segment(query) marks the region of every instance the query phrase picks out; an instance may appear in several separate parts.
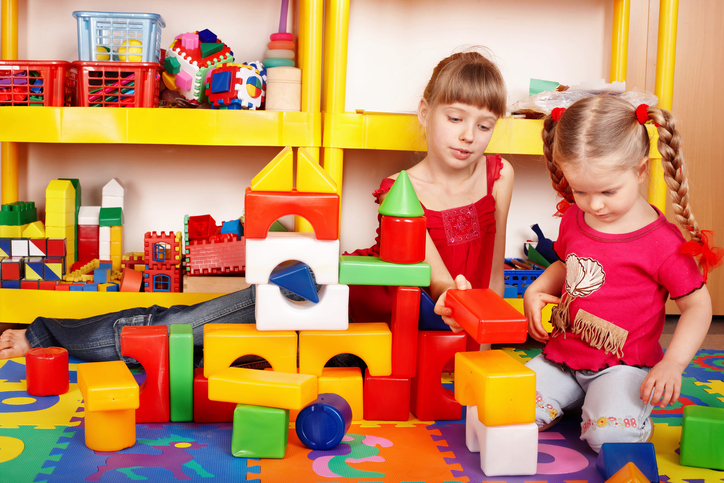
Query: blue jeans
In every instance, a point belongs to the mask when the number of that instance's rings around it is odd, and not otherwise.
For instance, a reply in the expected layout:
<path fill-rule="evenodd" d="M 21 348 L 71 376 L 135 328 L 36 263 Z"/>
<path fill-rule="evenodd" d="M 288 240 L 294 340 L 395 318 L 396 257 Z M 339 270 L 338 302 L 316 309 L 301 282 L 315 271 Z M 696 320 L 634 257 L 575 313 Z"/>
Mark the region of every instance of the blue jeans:
<path fill-rule="evenodd" d="M 133 359 L 121 356 L 120 338 L 123 327 L 128 326 L 158 325 L 191 324 L 193 328 L 194 347 L 199 350 L 203 345 L 203 326 L 208 323 L 255 323 L 255 303 L 256 287 L 253 285 L 248 288 L 201 303 L 189 306 L 178 305 L 167 308 L 156 306 L 129 309 L 83 319 L 61 319 L 38 317 L 30 324 L 26 332 L 26 337 L 31 347 L 42 347 L 59 346 L 67 349 L 70 355 L 90 362 L 118 360 L 133 364 Z"/>

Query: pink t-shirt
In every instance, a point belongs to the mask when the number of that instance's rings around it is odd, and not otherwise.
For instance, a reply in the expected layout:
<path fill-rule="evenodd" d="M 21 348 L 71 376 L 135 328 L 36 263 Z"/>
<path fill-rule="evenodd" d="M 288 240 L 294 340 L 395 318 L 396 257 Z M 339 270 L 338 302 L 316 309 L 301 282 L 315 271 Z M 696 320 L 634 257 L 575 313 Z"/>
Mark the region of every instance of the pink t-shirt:
<path fill-rule="evenodd" d="M 565 262 L 567 273 L 561 309 L 568 305 L 569 325 L 564 332 L 555 331 L 543 351 L 547 359 L 577 370 L 599 370 L 619 364 L 652 367 L 662 359 L 663 352 L 659 342 L 665 319 L 665 303 L 669 295 L 674 299 L 687 295 L 703 286 L 703 278 L 694 259 L 679 252 L 684 239 L 676 226 L 669 222 L 660 211 L 657 220 L 635 232 L 624 234 L 608 234 L 599 232 L 586 225 L 583 211 L 573 205 L 562 218 L 558 239 L 553 246 L 560 259 Z"/>

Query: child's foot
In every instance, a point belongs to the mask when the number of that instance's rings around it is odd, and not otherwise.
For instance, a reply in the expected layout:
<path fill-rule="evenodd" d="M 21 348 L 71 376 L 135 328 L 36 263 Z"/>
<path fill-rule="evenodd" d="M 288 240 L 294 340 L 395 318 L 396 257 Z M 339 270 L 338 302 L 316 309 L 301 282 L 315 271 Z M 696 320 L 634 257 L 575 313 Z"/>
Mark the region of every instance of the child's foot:
<path fill-rule="evenodd" d="M 9 329 L 4 331 L 0 337 L 0 360 L 19 357 L 23 357 L 31 348 L 31 347 L 25 336 L 26 330 L 15 330 Z"/>

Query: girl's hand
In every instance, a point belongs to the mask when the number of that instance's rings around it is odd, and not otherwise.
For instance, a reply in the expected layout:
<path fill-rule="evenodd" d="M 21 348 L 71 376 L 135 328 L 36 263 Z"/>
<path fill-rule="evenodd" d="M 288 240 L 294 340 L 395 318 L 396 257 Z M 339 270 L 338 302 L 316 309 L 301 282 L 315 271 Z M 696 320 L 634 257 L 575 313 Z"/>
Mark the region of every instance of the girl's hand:
<path fill-rule="evenodd" d="M 445 302 L 447 291 L 445 291 L 438 299 L 435 305 L 434 312 L 442 317 L 443 321 L 450 326 L 453 333 L 459 333 L 464 329 L 452 318 L 450 317 L 452 310 L 445 306 Z M 462 290 L 472 289 L 471 283 L 461 274 L 454 279 L 455 289 Z"/>
<path fill-rule="evenodd" d="M 658 405 L 662 410 L 668 405 L 676 403 L 680 394 L 682 375 L 683 370 L 677 365 L 666 360 L 662 360 L 651 369 L 640 387 L 640 395 L 642 400 L 645 404 L 651 402 L 652 406 Z"/>
<path fill-rule="evenodd" d="M 524 300 L 524 314 L 528 321 L 528 332 L 530 336 L 538 342 L 545 343 L 549 340 L 549 333 L 543 328 L 542 321 L 542 310 L 548 304 L 560 304 L 560 298 L 549 294 L 535 291 L 533 285 L 525 291 Z"/>

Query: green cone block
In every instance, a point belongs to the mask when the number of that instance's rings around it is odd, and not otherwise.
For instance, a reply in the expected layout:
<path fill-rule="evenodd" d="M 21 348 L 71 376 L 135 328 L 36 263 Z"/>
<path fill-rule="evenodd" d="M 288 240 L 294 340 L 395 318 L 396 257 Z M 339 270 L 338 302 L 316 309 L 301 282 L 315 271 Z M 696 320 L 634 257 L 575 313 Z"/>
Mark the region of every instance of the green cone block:
<path fill-rule="evenodd" d="M 378 211 L 381 215 L 399 217 L 419 217 L 424 215 L 424 211 L 417 197 L 413 187 L 405 170 L 401 171 L 381 205 Z"/>

